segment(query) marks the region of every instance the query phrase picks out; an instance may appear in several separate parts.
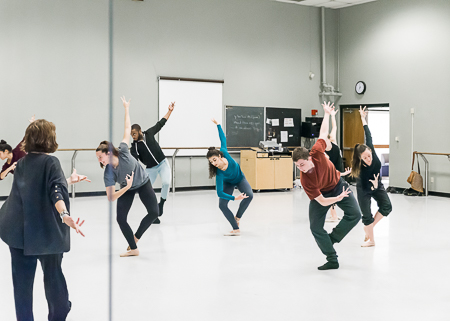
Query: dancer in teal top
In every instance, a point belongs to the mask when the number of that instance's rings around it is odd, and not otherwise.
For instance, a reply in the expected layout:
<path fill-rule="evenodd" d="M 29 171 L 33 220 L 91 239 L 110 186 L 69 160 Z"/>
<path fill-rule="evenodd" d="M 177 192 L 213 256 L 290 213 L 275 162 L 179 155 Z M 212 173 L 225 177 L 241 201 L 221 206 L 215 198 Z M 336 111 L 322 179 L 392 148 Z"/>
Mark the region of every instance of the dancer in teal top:
<path fill-rule="evenodd" d="M 217 125 L 221 144 L 220 150 L 215 149 L 215 147 L 210 147 L 206 156 L 209 161 L 209 177 L 211 178 L 216 177 L 216 190 L 219 197 L 219 207 L 234 229 L 231 232 L 224 235 L 228 236 L 240 236 L 239 221 L 253 198 L 253 192 L 249 184 L 241 170 L 239 165 L 229 154 L 227 150 L 226 138 L 220 125 L 215 119 L 211 120 Z M 228 201 L 242 200 L 237 213 L 235 217 L 228 207 Z M 235 187 L 242 193 L 235 197 L 232 195 Z"/>

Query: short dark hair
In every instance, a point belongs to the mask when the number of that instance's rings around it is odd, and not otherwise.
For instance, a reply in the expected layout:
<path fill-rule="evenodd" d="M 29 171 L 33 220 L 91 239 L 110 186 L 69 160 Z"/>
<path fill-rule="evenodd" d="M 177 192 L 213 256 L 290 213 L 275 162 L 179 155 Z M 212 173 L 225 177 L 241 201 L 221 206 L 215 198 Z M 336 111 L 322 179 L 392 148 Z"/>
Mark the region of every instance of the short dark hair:
<path fill-rule="evenodd" d="M 292 153 L 292 155 L 293 161 L 296 162 L 300 159 L 307 160 L 310 155 L 308 149 L 307 149 L 303 147 L 298 147 L 297 149 L 296 147 Z"/>
<path fill-rule="evenodd" d="M 38 119 L 29 125 L 26 130 L 24 139 L 21 148 L 24 151 L 28 153 L 33 152 L 52 153 L 56 151 L 58 147 L 56 140 L 56 128 L 54 124 L 44 119 Z"/>
<path fill-rule="evenodd" d="M 138 124 L 134 124 L 131 126 L 131 130 L 136 130 L 138 133 L 138 140 L 143 140 L 144 137 L 143 136 L 140 125 Z"/>
<path fill-rule="evenodd" d="M 118 151 L 114 146 L 113 144 L 108 141 L 105 140 L 105 141 L 100 142 L 99 146 L 97 147 L 96 152 L 100 151 L 101 152 L 107 154 L 108 154 L 108 152 L 112 151 L 113 155 L 118 157 L 119 156 L 119 152 Z M 101 162 L 100 165 L 102 169 L 104 166 Z"/>

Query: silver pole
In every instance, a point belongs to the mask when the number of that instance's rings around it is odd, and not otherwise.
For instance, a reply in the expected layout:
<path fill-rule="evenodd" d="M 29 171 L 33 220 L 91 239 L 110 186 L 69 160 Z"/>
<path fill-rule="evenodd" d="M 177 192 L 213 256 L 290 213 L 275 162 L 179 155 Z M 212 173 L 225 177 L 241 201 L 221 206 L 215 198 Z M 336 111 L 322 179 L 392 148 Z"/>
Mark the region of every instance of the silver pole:
<path fill-rule="evenodd" d="M 172 156 L 172 193 L 175 193 L 175 159 L 177 154 L 179 150 L 180 149 L 176 149 L 173 155 Z"/>
<path fill-rule="evenodd" d="M 113 140 L 113 136 L 112 132 L 113 128 L 113 65 L 113 0 L 109 0 L 108 12 L 108 16 L 109 56 L 109 89 L 108 103 L 109 117 L 109 141 L 112 142 Z M 109 209 L 109 243 L 108 278 L 109 289 L 108 294 L 108 320 L 111 321 L 113 320 L 112 313 L 112 294 L 113 290 L 112 275 L 112 233 L 113 211 L 113 202 L 108 201 Z M 112 152 L 111 154 L 109 162 L 112 163 Z"/>
<path fill-rule="evenodd" d="M 75 163 L 78 150 L 75 150 L 71 160 L 71 174 L 76 167 Z M 75 184 L 73 184 L 71 185 L 72 199 L 75 199 Z"/>

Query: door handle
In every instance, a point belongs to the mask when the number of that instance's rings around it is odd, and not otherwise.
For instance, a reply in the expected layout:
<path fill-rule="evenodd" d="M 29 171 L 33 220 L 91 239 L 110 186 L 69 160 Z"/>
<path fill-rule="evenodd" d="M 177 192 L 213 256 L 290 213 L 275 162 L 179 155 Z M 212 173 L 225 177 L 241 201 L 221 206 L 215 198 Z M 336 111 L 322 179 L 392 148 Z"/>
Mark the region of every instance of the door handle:
<path fill-rule="evenodd" d="M 351 147 L 345 147 L 342 149 L 347 150 L 353 150 L 353 148 Z"/>

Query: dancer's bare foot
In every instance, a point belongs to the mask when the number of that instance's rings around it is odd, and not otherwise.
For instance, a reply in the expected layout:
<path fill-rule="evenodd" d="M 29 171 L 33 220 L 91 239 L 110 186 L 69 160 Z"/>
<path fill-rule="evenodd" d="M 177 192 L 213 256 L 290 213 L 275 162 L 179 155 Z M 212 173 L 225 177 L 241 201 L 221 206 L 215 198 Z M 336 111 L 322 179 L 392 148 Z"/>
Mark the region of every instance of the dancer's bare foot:
<path fill-rule="evenodd" d="M 135 256 L 139 256 L 139 250 L 137 249 L 133 249 L 135 250 L 130 250 L 124 253 L 120 254 L 120 257 L 126 257 Z"/>
<path fill-rule="evenodd" d="M 137 244 L 139 240 L 139 239 L 136 238 L 136 236 L 134 236 L 135 243 Z M 130 251 L 131 249 L 129 245 L 127 248 L 127 251 Z"/>
<path fill-rule="evenodd" d="M 241 219 L 236 216 L 235 219 L 237 223 L 238 227 L 239 227 L 240 220 Z"/>
<path fill-rule="evenodd" d="M 368 240 L 369 241 L 365 241 L 361 246 L 362 247 L 371 247 L 375 246 L 375 242 Z"/>
<path fill-rule="evenodd" d="M 240 230 L 238 229 L 236 230 L 232 230 L 231 232 L 223 234 L 225 235 L 223 236 L 240 236 Z"/>

